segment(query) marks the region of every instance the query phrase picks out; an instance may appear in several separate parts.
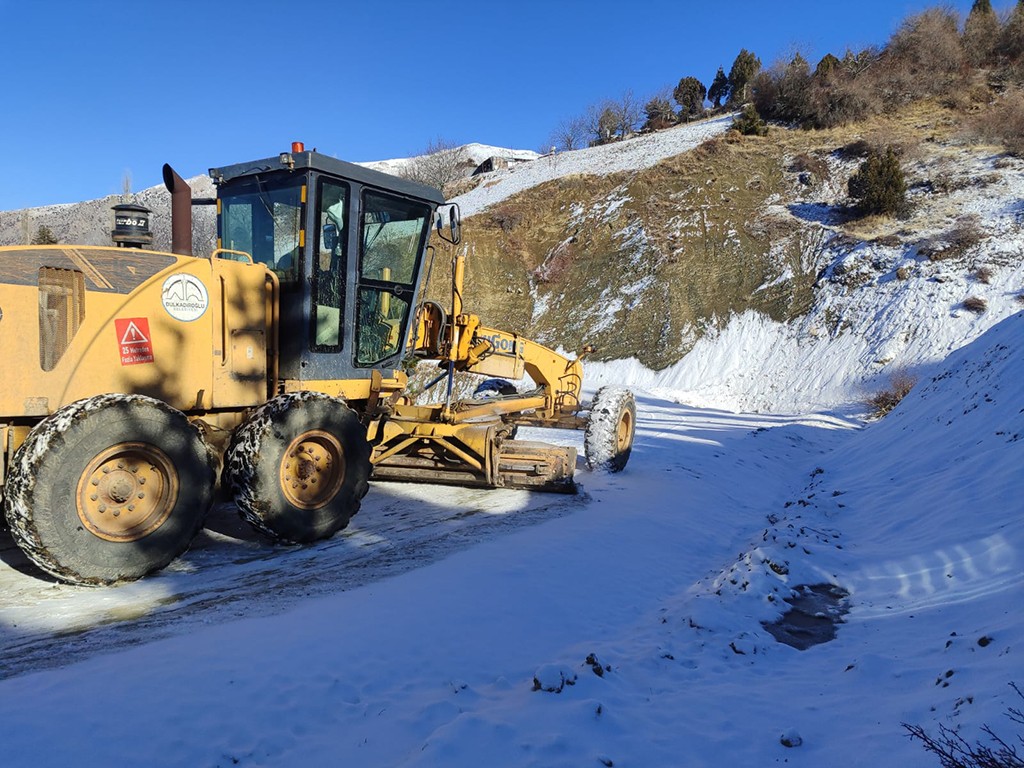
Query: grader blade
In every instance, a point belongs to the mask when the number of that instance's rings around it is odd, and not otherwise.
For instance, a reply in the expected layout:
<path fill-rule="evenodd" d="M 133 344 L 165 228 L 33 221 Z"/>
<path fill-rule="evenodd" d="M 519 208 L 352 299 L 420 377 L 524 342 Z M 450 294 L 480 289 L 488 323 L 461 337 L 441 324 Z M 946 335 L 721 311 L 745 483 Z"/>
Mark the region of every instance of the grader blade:
<path fill-rule="evenodd" d="M 576 488 L 573 478 L 576 462 L 575 448 L 498 438 L 494 426 L 464 425 L 453 430 L 432 430 L 421 424 L 419 429 L 404 433 L 374 447 L 372 479 L 448 484 L 473 487 L 512 488 L 575 494 Z"/>

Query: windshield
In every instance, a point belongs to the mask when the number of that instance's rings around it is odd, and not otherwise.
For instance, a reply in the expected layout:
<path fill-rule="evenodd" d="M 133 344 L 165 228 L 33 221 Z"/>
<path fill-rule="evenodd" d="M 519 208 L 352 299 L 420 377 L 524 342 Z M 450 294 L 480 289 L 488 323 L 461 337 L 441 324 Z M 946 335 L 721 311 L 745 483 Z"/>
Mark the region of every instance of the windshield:
<path fill-rule="evenodd" d="M 220 247 L 250 254 L 254 262 L 262 263 L 277 274 L 283 283 L 297 281 L 301 234 L 303 186 L 299 185 L 273 188 L 257 180 L 235 190 L 221 190 L 221 212 L 219 225 Z"/>

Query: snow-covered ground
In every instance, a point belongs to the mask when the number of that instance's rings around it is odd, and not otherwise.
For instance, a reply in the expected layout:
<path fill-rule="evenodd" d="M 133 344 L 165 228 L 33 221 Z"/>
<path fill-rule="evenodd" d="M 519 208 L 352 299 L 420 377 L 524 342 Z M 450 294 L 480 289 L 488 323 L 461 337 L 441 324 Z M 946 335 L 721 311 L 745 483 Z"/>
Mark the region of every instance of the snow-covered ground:
<path fill-rule="evenodd" d="M 655 133 L 635 136 L 624 141 L 568 152 L 556 152 L 541 157 L 534 162 L 484 176 L 481 184 L 471 191 L 456 198 L 463 216 L 471 216 L 517 193 L 559 177 L 574 174 L 607 174 L 650 167 L 662 160 L 689 151 L 708 139 L 725 132 L 731 126 L 732 116 L 726 116 L 678 126 Z"/>
<path fill-rule="evenodd" d="M 473 510 L 451 488 L 375 485 L 352 531 L 318 547 L 274 552 L 256 540 L 219 533 L 222 572 L 199 550 L 170 572 L 122 590 L 86 590 L 47 584 L 15 571 L 14 580 L 49 596 L 2 611 L 8 676 L 0 684 L 0 735 L 5 765 L 358 766 L 515 766 L 936 765 L 900 724 L 957 727 L 972 740 L 985 722 L 1006 733 L 1005 707 L 1019 703 L 1008 683 L 1022 679 L 1024 579 L 1024 314 L 1016 314 L 952 355 L 884 420 L 864 427 L 835 415 L 744 415 L 641 396 L 637 445 L 621 475 L 581 475 L 585 495 L 531 508 L 533 496 L 493 491 Z M 833 640 L 801 650 L 776 642 L 762 623 L 779 618 L 799 585 L 835 585 L 849 594 L 837 604 L 846 614 Z M 372 539 L 385 551 L 395 542 L 403 567 L 368 572 L 336 553 Z M 130 607 L 104 612 L 121 595 L 148 590 L 164 594 L 134 617 Z M 103 615 L 104 627 L 65 626 L 49 608 Z M 164 624 L 155 619 L 190 588 L 194 607 Z M 50 656 L 19 667 L 16 657 L 35 635 Z M 427 555 L 418 561 L 407 536 L 421 511 Z M 222 565 L 234 546 L 238 562 Z"/>

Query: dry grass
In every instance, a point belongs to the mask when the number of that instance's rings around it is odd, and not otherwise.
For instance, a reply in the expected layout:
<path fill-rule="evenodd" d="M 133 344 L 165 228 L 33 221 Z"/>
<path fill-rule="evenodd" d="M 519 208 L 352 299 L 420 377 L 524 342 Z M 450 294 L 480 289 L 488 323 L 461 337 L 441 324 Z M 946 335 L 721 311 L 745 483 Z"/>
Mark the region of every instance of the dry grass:
<path fill-rule="evenodd" d="M 964 308 L 976 314 L 983 314 L 987 309 L 987 302 L 984 298 L 973 296 L 964 300 L 962 304 Z"/>
<path fill-rule="evenodd" d="M 990 284 L 994 272 L 988 266 L 980 266 L 974 270 L 972 277 L 978 282 L 984 284 Z"/>
<path fill-rule="evenodd" d="M 873 416 L 880 418 L 892 411 L 917 383 L 917 378 L 905 370 L 901 368 L 892 374 L 887 388 L 875 394 L 868 399 L 867 404 L 871 407 Z"/>

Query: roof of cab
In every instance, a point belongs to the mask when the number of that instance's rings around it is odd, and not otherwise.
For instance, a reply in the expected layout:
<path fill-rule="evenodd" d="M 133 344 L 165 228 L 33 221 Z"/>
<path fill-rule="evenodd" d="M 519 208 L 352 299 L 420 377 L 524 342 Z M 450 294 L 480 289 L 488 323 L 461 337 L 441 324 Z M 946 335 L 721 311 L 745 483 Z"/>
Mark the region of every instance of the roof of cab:
<path fill-rule="evenodd" d="M 435 188 L 311 151 L 283 153 L 279 156 L 209 169 L 209 175 L 219 184 L 243 177 L 264 173 L 308 169 L 426 201 L 438 205 L 445 203 L 444 195 Z"/>

